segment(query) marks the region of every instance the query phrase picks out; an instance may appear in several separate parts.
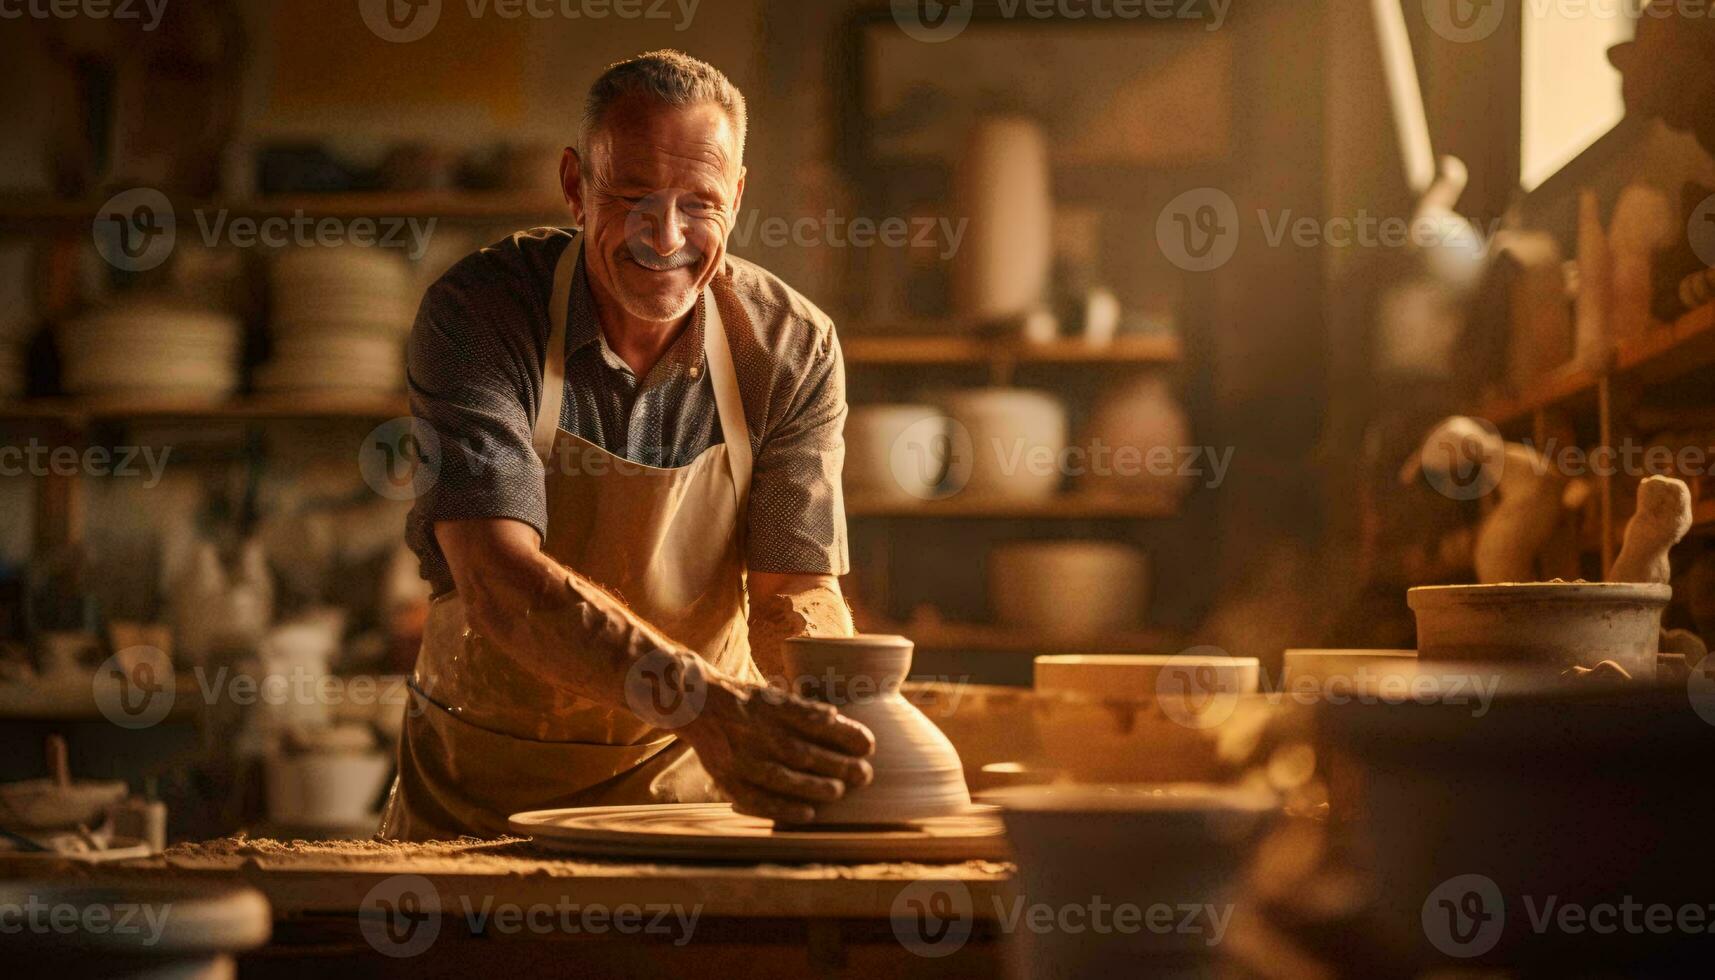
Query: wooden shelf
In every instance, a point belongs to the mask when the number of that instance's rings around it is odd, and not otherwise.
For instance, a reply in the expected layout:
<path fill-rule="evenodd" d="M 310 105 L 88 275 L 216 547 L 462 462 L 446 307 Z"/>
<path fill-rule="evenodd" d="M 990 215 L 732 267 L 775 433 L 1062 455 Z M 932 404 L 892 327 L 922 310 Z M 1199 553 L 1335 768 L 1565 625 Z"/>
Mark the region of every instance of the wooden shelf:
<path fill-rule="evenodd" d="M 1130 631 L 1095 637 L 1075 637 L 1009 626 L 918 620 L 907 622 L 874 621 L 861 624 L 865 633 L 896 634 L 910 638 L 918 649 L 936 651 L 964 651 L 984 653 L 1038 655 L 1074 653 L 1172 653 L 1178 649 L 1175 633 L 1167 630 Z"/>
<path fill-rule="evenodd" d="M 1182 345 L 1178 337 L 1171 335 L 1120 336 L 1110 343 L 1099 345 L 1073 339 L 1034 344 L 1023 340 L 951 335 L 880 335 L 861 333 L 841 335 L 841 345 L 847 364 L 873 366 L 951 366 L 1005 362 L 1024 364 L 1107 364 L 1120 365 L 1177 364 L 1182 358 Z"/>
<path fill-rule="evenodd" d="M 173 399 L 130 398 L 100 399 L 36 399 L 0 404 L 0 421 L 38 420 L 80 425 L 91 422 L 160 419 L 385 419 L 410 415 L 408 400 L 402 394 L 355 397 L 320 396 L 309 392 L 247 396 L 220 402 Z"/>
<path fill-rule="evenodd" d="M 227 212 L 228 217 L 291 218 L 300 214 L 312 218 L 356 219 L 412 218 L 475 222 L 567 215 L 569 206 L 560 198 L 535 192 L 505 192 L 447 191 L 310 193 L 265 197 L 247 201 L 176 199 L 168 195 L 179 221 L 189 220 L 193 212 Z M 0 231 L 29 231 L 87 225 L 99 214 L 107 199 L 65 199 L 36 196 L 0 196 Z"/>
<path fill-rule="evenodd" d="M 1542 377 L 1517 397 L 1492 400 L 1479 408 L 1479 415 L 1504 429 L 1528 422 L 1539 411 L 1589 411 L 1597 405 L 1597 388 L 1604 377 L 1618 381 L 1645 384 L 1663 383 L 1715 364 L 1715 303 L 1688 313 L 1672 324 L 1656 324 L 1641 337 L 1617 345 L 1604 371 L 1570 363 Z"/>
<path fill-rule="evenodd" d="M 1101 519 L 1159 519 L 1177 516 L 1179 506 L 1175 500 L 1140 495 L 1133 497 L 1101 497 L 1079 494 L 1064 494 L 1042 501 L 986 498 L 961 494 L 937 501 L 922 501 L 856 496 L 847 501 L 847 516 L 861 518 L 977 519 L 1033 519 L 1056 520 Z"/>

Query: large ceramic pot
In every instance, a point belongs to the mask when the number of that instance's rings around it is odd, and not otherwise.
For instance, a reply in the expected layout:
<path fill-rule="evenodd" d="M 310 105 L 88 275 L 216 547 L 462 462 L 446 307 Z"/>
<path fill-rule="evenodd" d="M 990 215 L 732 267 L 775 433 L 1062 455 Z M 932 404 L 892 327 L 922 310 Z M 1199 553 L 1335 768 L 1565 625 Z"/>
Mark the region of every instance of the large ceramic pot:
<path fill-rule="evenodd" d="M 840 638 L 794 637 L 785 644 L 785 662 L 790 685 L 798 694 L 836 706 L 846 716 L 868 727 L 877 741 L 871 761 L 876 774 L 872 784 L 849 792 L 841 801 L 817 806 L 817 824 L 895 824 L 967 811 L 971 804 L 959 755 L 942 731 L 900 693 L 911 664 L 914 644 L 901 636 L 864 635 Z"/>
<path fill-rule="evenodd" d="M 1456 965 L 1475 974 L 1519 971 L 1519 975 L 1681 975 L 1688 967 L 1706 973 L 1711 943 L 1707 913 L 1715 865 L 1704 821 L 1715 806 L 1715 787 L 1702 774 L 1715 744 L 1715 730 L 1683 689 L 1513 671 L 1501 674 L 1492 700 L 1481 704 L 1453 699 L 1321 706 L 1316 721 L 1326 740 L 1364 772 L 1364 801 L 1356 825 L 1339 831 L 1354 853 L 1343 863 L 1362 876 L 1355 893 L 1368 897 L 1361 919 L 1344 930 L 1337 954 L 1352 975 L 1415 975 Z M 1680 926 L 1682 909 L 1697 917 L 1694 929 Z"/>
<path fill-rule="evenodd" d="M 1025 905 L 1008 940 L 1011 977 L 1024 978 L 1151 976 L 1206 976 L 1216 969 L 1220 946 L 1235 917 L 1236 881 L 1276 802 L 1268 794 L 1245 789 L 1196 785 L 1062 786 L 1000 790 L 982 795 L 983 802 L 999 804 L 1018 866 L 1015 900 Z M 1031 921 L 1044 922 L 1043 908 L 1053 914 L 1050 928 L 1031 927 Z"/>
<path fill-rule="evenodd" d="M 1615 661 L 1636 679 L 1654 679 L 1662 613 L 1672 596 L 1671 586 L 1660 584 L 1553 582 L 1419 587 L 1408 591 L 1408 603 L 1416 615 L 1419 656 L 1425 661 L 1499 662 L 1558 669 L 1590 667 L 1607 660 Z"/>

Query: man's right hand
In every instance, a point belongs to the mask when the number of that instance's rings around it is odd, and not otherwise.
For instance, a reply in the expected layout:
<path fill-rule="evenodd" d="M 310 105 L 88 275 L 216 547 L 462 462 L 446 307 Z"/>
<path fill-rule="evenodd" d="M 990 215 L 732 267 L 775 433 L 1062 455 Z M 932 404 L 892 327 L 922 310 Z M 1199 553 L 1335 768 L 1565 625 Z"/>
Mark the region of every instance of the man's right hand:
<path fill-rule="evenodd" d="M 731 798 L 737 812 L 793 825 L 813 821 L 817 804 L 838 800 L 849 791 L 870 784 L 875 773 L 866 758 L 874 752 L 874 737 L 865 726 L 838 713 L 833 707 L 760 685 L 709 675 L 706 696 L 699 714 L 677 732 L 694 750 L 715 784 Z"/>

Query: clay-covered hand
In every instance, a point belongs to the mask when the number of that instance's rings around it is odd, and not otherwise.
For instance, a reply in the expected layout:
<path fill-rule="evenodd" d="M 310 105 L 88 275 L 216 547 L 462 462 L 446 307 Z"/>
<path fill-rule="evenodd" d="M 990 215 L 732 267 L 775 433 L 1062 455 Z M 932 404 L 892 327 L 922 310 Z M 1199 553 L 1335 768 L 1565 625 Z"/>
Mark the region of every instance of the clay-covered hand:
<path fill-rule="evenodd" d="M 677 732 L 694 750 L 717 786 L 730 797 L 737 812 L 785 823 L 807 823 L 814 819 L 816 804 L 838 800 L 848 791 L 871 783 L 874 771 L 866 758 L 874 751 L 874 738 L 866 727 L 839 714 L 834 708 L 774 689 L 721 676 L 704 667 L 707 678 L 700 711 Z"/>

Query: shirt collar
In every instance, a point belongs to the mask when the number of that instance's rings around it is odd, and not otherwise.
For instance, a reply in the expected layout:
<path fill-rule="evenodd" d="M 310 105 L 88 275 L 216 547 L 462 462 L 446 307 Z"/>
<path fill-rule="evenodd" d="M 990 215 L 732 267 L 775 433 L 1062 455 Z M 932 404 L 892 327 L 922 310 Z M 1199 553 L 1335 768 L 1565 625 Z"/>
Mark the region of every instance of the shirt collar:
<path fill-rule="evenodd" d="M 591 345 L 596 345 L 604 362 L 610 367 L 630 374 L 630 368 L 609 347 L 601 330 L 595 304 L 586 277 L 586 268 L 581 254 L 582 242 L 580 235 L 577 245 L 580 249 L 569 293 L 566 329 L 566 352 L 568 357 Z M 704 296 L 699 294 L 692 321 L 664 354 L 650 373 L 655 376 L 664 370 L 674 371 L 685 370 L 697 365 L 697 374 L 701 374 L 704 357 Z"/>

